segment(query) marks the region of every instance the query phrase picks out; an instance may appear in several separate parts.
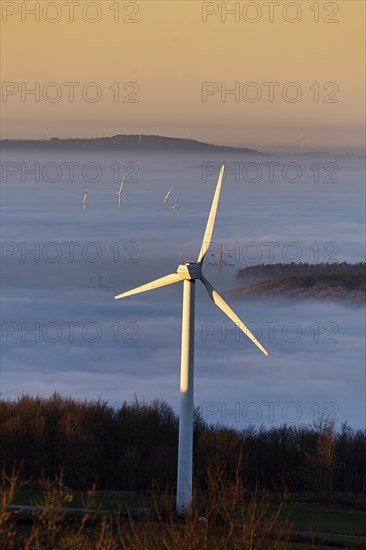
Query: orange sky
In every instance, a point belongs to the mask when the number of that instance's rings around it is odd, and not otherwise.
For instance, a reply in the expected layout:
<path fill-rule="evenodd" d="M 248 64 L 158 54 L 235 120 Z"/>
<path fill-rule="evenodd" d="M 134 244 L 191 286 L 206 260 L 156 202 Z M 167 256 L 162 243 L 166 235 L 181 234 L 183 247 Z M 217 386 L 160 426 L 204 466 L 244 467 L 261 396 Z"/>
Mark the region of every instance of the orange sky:
<path fill-rule="evenodd" d="M 74 1 L 9 2 L 2 0 L 2 138 L 31 138 L 110 135 L 124 133 L 160 134 L 194 138 L 217 143 L 254 147 L 264 150 L 298 150 L 301 134 L 306 137 L 305 145 L 312 149 L 360 151 L 364 140 L 365 51 L 365 5 L 364 1 L 318 2 L 301 0 L 296 2 L 244 2 L 159 1 L 151 0 L 135 2 L 100 0 L 96 2 Z M 212 93 L 203 102 L 202 93 L 209 81 Z M 65 82 L 74 82 L 75 101 L 70 102 L 70 86 Z M 269 99 L 270 82 L 275 82 L 273 101 Z M 39 22 L 27 10 L 39 10 Z M 225 14 L 222 4 L 229 10 L 236 8 L 236 14 Z M 236 87 L 237 95 L 223 93 Z M 24 93 L 32 88 L 37 90 L 35 95 Z M 101 99 L 92 103 L 96 91 Z M 115 95 L 118 86 L 120 94 L 119 103 Z M 302 99 L 291 103 L 297 93 Z M 255 94 L 259 94 L 257 102 L 251 102 Z M 74 23 L 69 20 L 74 9 Z"/>

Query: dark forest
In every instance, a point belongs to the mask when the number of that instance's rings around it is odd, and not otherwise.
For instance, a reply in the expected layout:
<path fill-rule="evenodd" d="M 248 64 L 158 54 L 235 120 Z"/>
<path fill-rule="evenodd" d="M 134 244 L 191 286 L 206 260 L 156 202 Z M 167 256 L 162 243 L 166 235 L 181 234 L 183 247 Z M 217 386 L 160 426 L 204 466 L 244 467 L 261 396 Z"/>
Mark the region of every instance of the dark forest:
<path fill-rule="evenodd" d="M 52 479 L 62 471 L 65 484 L 74 490 L 83 490 L 95 483 L 98 490 L 150 491 L 156 484 L 162 490 L 175 490 L 178 430 L 178 419 L 171 406 L 162 401 L 123 403 L 118 409 L 103 401 L 78 401 L 55 393 L 50 398 L 23 396 L 15 401 L 0 400 L 0 466 L 21 468 L 22 478 L 32 484 L 42 477 Z M 250 488 L 274 491 L 285 484 L 292 493 L 307 495 L 361 495 L 366 493 L 366 431 L 352 429 L 346 424 L 339 425 L 325 420 L 312 425 L 285 425 L 267 428 L 252 425 L 240 430 L 218 425 L 207 425 L 196 408 L 194 423 L 194 477 L 196 490 L 204 491 L 209 467 L 224 468 L 227 475 L 235 477 L 240 456 L 242 481 Z"/>

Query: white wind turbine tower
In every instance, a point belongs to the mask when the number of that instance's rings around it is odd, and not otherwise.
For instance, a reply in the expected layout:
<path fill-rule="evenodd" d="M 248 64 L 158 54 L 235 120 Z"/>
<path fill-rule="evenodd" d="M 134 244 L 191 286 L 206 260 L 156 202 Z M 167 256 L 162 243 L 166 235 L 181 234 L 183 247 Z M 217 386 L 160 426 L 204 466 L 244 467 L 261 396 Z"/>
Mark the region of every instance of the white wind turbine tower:
<path fill-rule="evenodd" d="M 115 193 L 114 194 L 114 195 L 118 195 L 118 197 L 119 209 L 121 206 L 121 201 L 123 197 L 124 199 L 124 195 L 122 191 L 124 183 L 125 177 L 125 175 L 122 179 L 122 180 L 119 191 Z"/>
<path fill-rule="evenodd" d="M 224 164 L 220 172 L 203 240 L 197 261 L 190 261 L 178 266 L 177 272 L 166 276 L 124 293 L 117 295 L 114 299 L 118 299 L 183 281 L 183 300 L 181 354 L 179 430 L 178 455 L 177 489 L 176 504 L 178 514 L 183 515 L 192 502 L 193 415 L 194 358 L 195 293 L 195 283 L 197 279 L 203 283 L 211 299 L 244 333 L 267 356 L 267 352 L 259 342 L 209 282 L 202 273 L 202 264 L 211 242 L 222 182 L 224 171 Z"/>

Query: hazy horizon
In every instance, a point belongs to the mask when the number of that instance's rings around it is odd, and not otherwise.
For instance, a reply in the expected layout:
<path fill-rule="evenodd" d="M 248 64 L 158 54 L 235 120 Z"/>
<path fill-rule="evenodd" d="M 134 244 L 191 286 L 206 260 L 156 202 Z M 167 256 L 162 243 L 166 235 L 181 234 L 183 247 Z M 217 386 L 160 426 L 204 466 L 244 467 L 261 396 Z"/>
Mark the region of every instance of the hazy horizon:
<path fill-rule="evenodd" d="M 124 3 L 105 0 L 72 7 L 62 2 L 33 6 L 29 3 L 2 3 L 2 138 L 40 138 L 50 135 L 64 137 L 125 134 L 149 134 L 174 135 L 231 146 L 277 151 L 324 150 L 358 153 L 364 149 L 365 91 L 365 3 L 352 0 L 340 3 L 291 2 L 287 3 L 146 1 Z"/>
<path fill-rule="evenodd" d="M 346 155 L 353 154 L 359 156 L 365 156 L 365 149 L 364 145 L 354 148 L 350 148 L 341 145 L 337 146 L 324 144 L 319 144 L 312 147 L 303 147 L 301 151 L 301 144 L 291 144 L 278 147 L 275 143 L 271 144 L 255 146 L 246 142 L 239 143 L 230 141 L 226 142 L 220 141 L 220 136 L 215 140 L 208 138 L 197 137 L 193 135 L 171 135 L 160 133 L 156 133 L 140 134 L 135 132 L 125 133 L 116 131 L 116 133 L 96 135 L 91 133 L 83 135 L 59 135 L 50 135 L 46 137 L 36 136 L 21 137 L 17 136 L 9 137 L 1 137 L 0 141 L 10 140 L 19 141 L 49 141 L 55 138 L 62 140 L 108 138 L 118 136 L 122 136 L 163 137 L 175 139 L 186 139 L 221 147 L 247 148 L 268 154 L 272 153 L 285 154 L 308 154 L 320 152 L 328 152 L 335 155 Z"/>
<path fill-rule="evenodd" d="M 232 145 L 225 143 L 200 140 L 190 136 L 191 137 L 176 135 L 148 134 L 124 134 L 119 133 L 111 135 L 72 136 L 50 136 L 43 138 L 1 138 L 0 142 L 5 141 L 33 141 L 42 143 L 46 143 L 56 139 L 64 141 L 71 140 L 85 140 L 108 139 L 120 136 L 123 137 L 138 137 L 142 138 L 155 137 L 170 139 L 185 140 L 189 140 L 215 147 L 245 149 L 256 151 L 264 155 L 279 154 L 293 156 L 303 156 L 315 154 L 328 153 L 335 156 L 341 155 L 342 156 L 353 155 L 357 157 L 364 157 L 366 153 L 364 149 L 357 151 L 348 151 L 344 148 L 339 150 L 330 148 L 326 148 L 295 150 L 291 151 L 286 149 L 280 150 L 267 148 L 259 149 L 253 148 L 248 145 Z M 136 152 L 138 152 L 138 146 L 136 146 Z"/>

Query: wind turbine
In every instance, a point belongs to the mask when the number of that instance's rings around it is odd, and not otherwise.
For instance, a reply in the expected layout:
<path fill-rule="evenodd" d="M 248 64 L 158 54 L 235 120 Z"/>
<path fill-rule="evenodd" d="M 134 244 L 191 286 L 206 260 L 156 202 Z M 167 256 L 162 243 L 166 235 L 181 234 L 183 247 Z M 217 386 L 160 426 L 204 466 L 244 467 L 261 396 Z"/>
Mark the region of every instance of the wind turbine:
<path fill-rule="evenodd" d="M 114 195 L 118 195 L 118 199 L 119 207 L 120 209 L 122 197 L 124 198 L 124 195 L 122 191 L 124 183 L 125 177 L 125 175 L 122 179 L 122 180 L 119 191 L 115 193 L 114 194 Z"/>
<path fill-rule="evenodd" d="M 197 279 L 203 283 L 211 299 L 267 357 L 267 352 L 259 342 L 209 282 L 202 273 L 202 264 L 211 242 L 224 171 L 224 164 L 220 172 L 203 240 L 197 261 L 190 261 L 178 266 L 177 272 L 158 279 L 129 291 L 114 297 L 118 299 L 183 281 L 182 335 L 181 346 L 180 401 L 177 485 L 176 506 L 178 515 L 184 515 L 192 500 L 193 416 L 194 357 L 195 292 L 195 283 Z"/>
<path fill-rule="evenodd" d="M 84 193 L 84 197 L 82 203 L 83 209 L 85 209 L 88 205 L 88 195 L 89 189 L 87 186 Z"/>
<path fill-rule="evenodd" d="M 300 141 L 301 154 L 305 153 L 304 152 L 304 142 L 306 141 L 306 137 L 303 135 L 302 134 Z"/>
<path fill-rule="evenodd" d="M 164 203 L 166 203 L 169 197 L 174 186 L 171 186 L 169 190 L 165 196 L 163 200 Z"/>
<path fill-rule="evenodd" d="M 169 208 L 173 209 L 174 211 L 178 208 L 178 204 L 180 199 L 180 195 L 179 195 L 177 200 L 174 205 Z"/>

